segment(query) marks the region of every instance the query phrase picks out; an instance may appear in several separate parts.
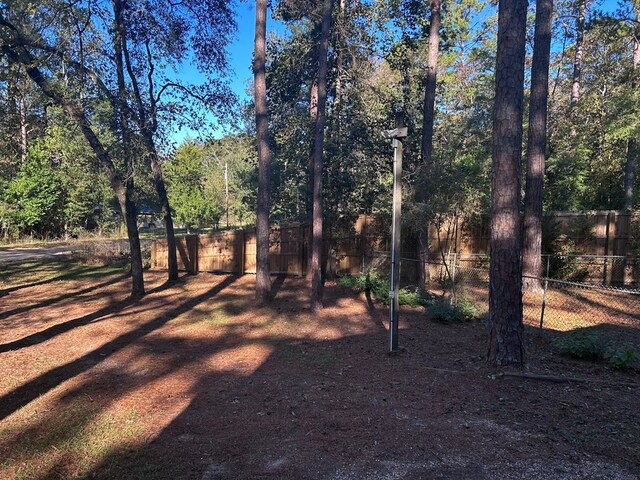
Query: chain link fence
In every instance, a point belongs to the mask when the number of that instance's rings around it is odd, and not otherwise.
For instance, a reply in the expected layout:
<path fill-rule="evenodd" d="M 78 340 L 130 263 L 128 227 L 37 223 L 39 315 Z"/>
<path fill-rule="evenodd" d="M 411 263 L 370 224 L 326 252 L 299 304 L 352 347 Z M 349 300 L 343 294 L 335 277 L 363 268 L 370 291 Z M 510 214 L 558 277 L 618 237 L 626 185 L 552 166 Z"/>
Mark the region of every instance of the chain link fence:
<path fill-rule="evenodd" d="M 637 259 L 626 257 L 569 256 L 560 258 L 552 256 L 542 256 L 543 269 L 564 278 L 540 277 L 531 277 L 538 288 L 523 291 L 523 319 L 528 328 L 550 332 L 565 332 L 582 331 L 605 337 L 608 343 L 620 345 L 631 345 L 640 351 L 640 292 L 634 280 Z M 453 303 L 463 302 L 474 306 L 480 317 L 488 315 L 489 277 L 489 257 L 485 255 L 467 255 L 449 254 L 429 261 L 428 266 L 429 273 L 428 290 L 437 297 L 448 299 Z M 373 252 L 367 266 L 381 273 L 386 270 L 389 260 L 389 252 Z M 616 272 L 627 271 L 626 282 L 621 282 L 619 286 L 603 284 Z M 403 256 L 401 268 L 416 270 L 418 259 Z M 412 282 L 405 277 L 402 282 L 405 287 Z"/>

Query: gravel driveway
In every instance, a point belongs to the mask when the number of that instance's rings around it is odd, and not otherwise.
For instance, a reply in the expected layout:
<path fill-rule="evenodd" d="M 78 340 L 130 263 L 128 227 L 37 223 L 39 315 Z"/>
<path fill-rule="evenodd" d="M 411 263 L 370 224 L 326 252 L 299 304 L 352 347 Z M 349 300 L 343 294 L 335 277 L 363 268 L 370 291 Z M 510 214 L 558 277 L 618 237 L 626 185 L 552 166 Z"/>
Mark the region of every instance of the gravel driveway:
<path fill-rule="evenodd" d="M 53 259 L 69 255 L 78 249 L 78 245 L 58 245 L 54 246 L 44 247 L 24 248 L 22 247 L 6 249 L 0 249 L 0 263 L 5 263 L 21 261 L 22 262 L 27 261 L 38 260 Z"/>

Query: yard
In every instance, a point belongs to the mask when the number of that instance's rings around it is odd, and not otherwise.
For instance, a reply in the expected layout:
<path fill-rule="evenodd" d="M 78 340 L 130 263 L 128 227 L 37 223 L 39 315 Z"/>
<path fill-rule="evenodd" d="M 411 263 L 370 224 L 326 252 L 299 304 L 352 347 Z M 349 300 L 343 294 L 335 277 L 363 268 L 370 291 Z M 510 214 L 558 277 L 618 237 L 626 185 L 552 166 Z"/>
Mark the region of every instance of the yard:
<path fill-rule="evenodd" d="M 400 343 L 405 351 L 394 357 L 387 356 L 387 308 L 349 290 L 329 283 L 325 291 L 326 309 L 315 318 L 308 313 L 307 289 L 302 278 L 275 278 L 276 299 L 268 307 L 254 305 L 254 276 L 186 275 L 179 284 L 164 285 L 164 272 L 146 272 L 148 295 L 136 302 L 127 301 L 129 282 L 123 269 L 89 267 L 64 261 L 3 266 L 0 294 L 0 478 L 201 479 L 275 478 L 308 479 L 593 479 L 640 479 L 640 379 L 636 373 L 617 371 L 603 364 L 562 358 L 550 352 L 548 336 L 566 332 L 527 330 L 529 373 L 581 381 L 550 381 L 506 375 L 485 366 L 485 327 L 478 321 L 446 326 L 430 321 L 422 309 L 403 308 L 401 315 Z"/>

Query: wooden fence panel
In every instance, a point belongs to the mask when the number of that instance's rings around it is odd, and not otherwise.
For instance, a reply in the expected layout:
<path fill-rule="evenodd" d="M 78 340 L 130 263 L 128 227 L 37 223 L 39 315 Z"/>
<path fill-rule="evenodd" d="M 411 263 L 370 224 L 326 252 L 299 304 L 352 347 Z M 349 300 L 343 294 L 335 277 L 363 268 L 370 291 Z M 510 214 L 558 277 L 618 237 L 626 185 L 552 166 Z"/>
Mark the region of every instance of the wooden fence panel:
<path fill-rule="evenodd" d="M 184 237 L 176 237 L 176 245 L 178 266 L 179 270 L 195 273 L 197 270 L 197 249 L 196 244 L 197 240 L 197 236 L 186 236 Z M 155 239 L 152 245 L 151 269 L 168 270 L 168 251 L 166 239 Z"/>
<path fill-rule="evenodd" d="M 545 215 L 548 221 L 556 224 L 556 231 L 561 233 L 565 239 L 574 241 L 579 252 L 586 255 L 628 256 L 634 253 L 632 245 L 639 240 L 634 238 L 640 221 L 640 215 L 625 212 L 602 211 L 581 213 L 565 212 L 555 212 Z M 209 235 L 176 237 L 179 269 L 191 272 L 204 271 L 230 273 L 256 273 L 256 234 L 255 229 L 249 229 L 214 233 Z M 331 246 L 329 273 L 342 274 L 358 274 L 375 263 L 386 264 L 382 258 L 372 262 L 371 253 L 389 251 L 389 224 L 381 219 L 362 216 L 357 221 L 351 231 L 336 235 Z M 430 228 L 431 257 L 439 259 L 438 244 L 443 247 L 445 255 L 450 252 L 481 254 L 487 253 L 489 236 L 489 216 L 480 216 L 472 219 L 453 218 L 444 222 L 445 228 L 441 233 L 441 243 L 437 241 L 436 228 Z M 275 227 L 270 230 L 270 266 L 272 274 L 305 275 L 307 268 L 308 246 L 308 226 L 297 224 Z M 630 258 L 612 268 L 605 268 L 603 280 L 609 283 L 626 283 L 640 275 L 640 267 Z M 158 239 L 153 242 L 151 268 L 158 269 L 167 269 L 167 248 L 165 239 Z M 402 268 L 403 278 L 411 279 L 417 276 L 417 263 L 406 261 Z M 403 258 L 415 258 L 416 252 L 412 251 L 413 246 L 406 243 L 403 247 Z M 325 242 L 322 256 L 328 255 L 329 244 Z"/>
<path fill-rule="evenodd" d="M 240 273 L 241 247 L 240 241 L 242 235 L 237 231 L 227 231 L 209 235 L 201 235 L 199 239 L 198 249 L 199 271 L 227 273 Z"/>

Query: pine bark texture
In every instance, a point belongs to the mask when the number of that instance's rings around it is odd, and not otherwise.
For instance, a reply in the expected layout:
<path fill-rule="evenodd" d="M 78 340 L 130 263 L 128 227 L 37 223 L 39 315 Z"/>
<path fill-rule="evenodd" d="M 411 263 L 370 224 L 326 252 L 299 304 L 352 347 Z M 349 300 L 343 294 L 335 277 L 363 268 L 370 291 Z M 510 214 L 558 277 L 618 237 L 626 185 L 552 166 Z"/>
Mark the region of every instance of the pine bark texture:
<path fill-rule="evenodd" d="M 310 87 L 310 133 L 309 157 L 308 172 L 308 205 L 311 207 L 308 212 L 308 221 L 309 225 L 313 225 L 313 200 L 314 178 L 314 157 L 315 131 L 317 119 L 318 93 L 318 89 L 317 78 L 313 78 Z M 308 232 L 307 247 L 308 245 L 307 258 L 307 267 L 306 280 L 311 284 L 312 278 L 312 270 L 309 268 L 312 263 L 313 228 L 309 228 Z"/>
<path fill-rule="evenodd" d="M 531 91 L 529 111 L 528 141 L 527 145 L 526 180 L 524 206 L 524 224 L 522 254 L 523 284 L 523 290 L 535 291 L 541 288 L 540 281 L 535 277 L 539 277 L 541 273 L 542 235 L 542 212 L 544 185 L 544 178 L 547 136 L 547 115 L 549 80 L 549 69 L 553 7 L 553 0 L 537 0 L 536 7 L 534 46 L 531 74 Z"/>
<path fill-rule="evenodd" d="M 21 139 L 21 160 L 23 166 L 26 162 L 28 150 L 28 133 L 27 112 L 27 108 L 26 95 L 24 92 L 20 95 L 19 102 L 20 119 Z"/>
<path fill-rule="evenodd" d="M 520 243 L 521 230 L 519 213 L 522 136 L 524 67 L 527 0 L 500 0 L 495 79 L 495 97 L 493 123 L 493 142 L 491 226 L 491 242 L 489 301 L 489 336 L 488 363 L 493 366 L 520 365 L 524 363 L 524 345 L 523 336 Z"/>
<path fill-rule="evenodd" d="M 416 197 L 417 203 L 428 204 L 430 197 L 431 174 L 433 169 L 433 139 L 438 63 L 440 38 L 439 33 L 441 22 L 441 0 L 431 0 L 431 8 L 427 67 L 423 108 L 422 137 L 422 169 L 423 183 L 422 188 L 418 190 Z M 428 237 L 429 223 L 423 221 L 418 234 L 419 266 L 419 282 L 420 288 L 424 288 L 429 278 L 429 250 Z"/>
<path fill-rule="evenodd" d="M 328 47 L 331 27 L 333 4 L 333 0 L 324 0 L 321 32 L 318 49 L 318 98 L 316 124 L 314 140 L 313 197 L 312 247 L 311 270 L 311 311 L 316 312 L 322 309 L 322 274 L 321 269 L 323 226 L 323 203 L 322 199 L 324 152 L 324 129 L 326 120 L 327 81 L 328 59 Z"/>
<path fill-rule="evenodd" d="M 576 31 L 575 53 L 572 80 L 572 85 L 570 101 L 570 105 L 573 107 L 578 103 L 580 96 L 580 86 L 582 70 L 583 53 L 584 45 L 585 20 L 587 5 L 587 0 L 580 0 L 577 6 Z"/>
<path fill-rule="evenodd" d="M 640 149 L 638 145 L 638 140 L 634 137 L 630 137 L 627 143 L 624 184 L 624 209 L 628 211 L 633 210 L 633 197 L 637 165 L 640 155 Z M 639 79 L 640 71 L 640 1 L 636 1 L 635 6 L 635 29 L 634 27 L 632 78 L 631 86 L 633 90 L 637 89 L 640 85 Z"/>
<path fill-rule="evenodd" d="M 271 154 L 269 143 L 267 98 L 266 85 L 266 26 L 267 0 L 256 0 L 256 22 L 254 48 L 254 90 L 256 129 L 259 173 L 258 184 L 256 227 L 257 254 L 256 267 L 256 300 L 260 303 L 264 303 L 270 300 L 271 289 L 269 256 L 269 225 L 270 193 L 269 189 Z"/>

